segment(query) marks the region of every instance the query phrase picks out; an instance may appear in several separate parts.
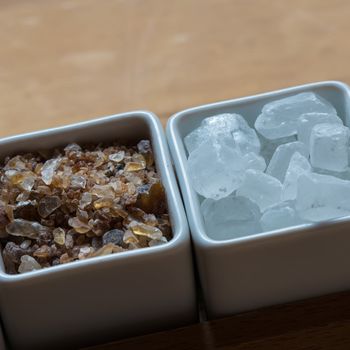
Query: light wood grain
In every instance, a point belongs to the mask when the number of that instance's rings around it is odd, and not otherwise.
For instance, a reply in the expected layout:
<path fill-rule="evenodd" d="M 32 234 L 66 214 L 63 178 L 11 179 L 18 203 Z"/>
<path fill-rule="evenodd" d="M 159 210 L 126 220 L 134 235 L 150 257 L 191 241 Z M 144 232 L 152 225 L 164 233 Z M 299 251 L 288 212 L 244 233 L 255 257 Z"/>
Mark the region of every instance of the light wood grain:
<path fill-rule="evenodd" d="M 64 0 L 0 0 L 0 136 L 55 126 L 100 116 L 136 109 L 147 109 L 156 112 L 164 122 L 174 112 L 188 107 L 213 101 L 238 97 L 312 81 L 335 79 L 350 82 L 350 49 L 348 42 L 350 30 L 350 2 L 346 0 L 293 0 L 144 0 Z"/>

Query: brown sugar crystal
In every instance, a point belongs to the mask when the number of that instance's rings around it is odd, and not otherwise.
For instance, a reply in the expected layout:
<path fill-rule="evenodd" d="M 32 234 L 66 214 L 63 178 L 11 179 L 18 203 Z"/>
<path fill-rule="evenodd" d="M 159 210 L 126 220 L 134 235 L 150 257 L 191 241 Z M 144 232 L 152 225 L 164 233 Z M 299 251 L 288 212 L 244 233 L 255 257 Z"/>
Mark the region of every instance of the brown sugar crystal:
<path fill-rule="evenodd" d="M 134 147 L 114 145 L 105 147 L 101 145 L 83 148 L 76 144 L 70 144 L 63 149 L 53 151 L 49 158 L 46 152 L 18 155 L 6 159 L 0 170 L 0 240 L 6 272 L 12 274 L 22 273 L 85 259 L 164 244 L 171 238 L 171 228 L 168 216 L 164 190 L 155 168 L 151 145 L 148 140 L 142 140 Z"/>

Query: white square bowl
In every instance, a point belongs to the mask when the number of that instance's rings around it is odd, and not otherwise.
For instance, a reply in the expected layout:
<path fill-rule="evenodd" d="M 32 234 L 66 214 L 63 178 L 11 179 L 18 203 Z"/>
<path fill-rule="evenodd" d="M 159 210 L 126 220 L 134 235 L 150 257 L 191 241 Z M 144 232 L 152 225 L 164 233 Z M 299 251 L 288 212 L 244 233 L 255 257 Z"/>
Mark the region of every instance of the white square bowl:
<path fill-rule="evenodd" d="M 320 82 L 252 96 L 200 106 L 177 113 L 168 121 L 167 136 L 183 196 L 195 249 L 198 270 L 206 308 L 209 318 L 223 317 L 235 313 L 338 291 L 350 289 L 350 221 L 348 217 L 315 225 L 305 225 L 293 228 L 289 228 L 223 241 L 217 241 L 209 238 L 206 234 L 200 209 L 201 198 L 192 188 L 187 168 L 187 155 L 183 141 L 184 137 L 199 125 L 204 118 L 220 113 L 231 112 L 241 114 L 252 127 L 263 106 L 270 101 L 307 91 L 312 91 L 322 96 L 333 104 L 346 125 L 350 126 L 350 100 L 348 86 L 340 82 Z"/>
<path fill-rule="evenodd" d="M 173 239 L 164 245 L 84 260 L 19 275 L 9 275 L 5 273 L 2 258 L 0 264 L 0 310 L 6 334 L 10 344 L 14 349 L 37 349 L 70 348 L 104 342 L 115 339 L 193 323 L 197 320 L 197 313 L 190 241 L 187 222 L 173 171 L 163 130 L 157 117 L 149 112 L 137 111 L 103 118 L 43 131 L 0 139 L 0 159 L 21 152 L 33 151 L 63 146 L 71 142 L 86 143 L 93 143 L 113 141 L 124 142 L 136 142 L 144 138 L 151 139 L 156 165 L 166 192 L 168 206 L 173 232 Z"/>
<path fill-rule="evenodd" d="M 7 348 L 5 341 L 3 332 L 1 323 L 0 326 L 0 349 L 2 350 L 6 350 Z"/>

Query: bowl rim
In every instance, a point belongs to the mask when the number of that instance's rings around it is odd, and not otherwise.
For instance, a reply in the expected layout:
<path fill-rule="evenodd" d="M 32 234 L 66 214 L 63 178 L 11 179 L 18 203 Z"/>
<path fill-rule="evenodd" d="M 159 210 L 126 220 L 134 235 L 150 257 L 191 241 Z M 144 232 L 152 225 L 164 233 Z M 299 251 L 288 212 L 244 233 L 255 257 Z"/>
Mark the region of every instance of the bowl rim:
<path fill-rule="evenodd" d="M 110 264 L 124 263 L 130 259 L 134 261 L 138 259 L 157 257 L 170 254 L 179 249 L 184 245 L 189 244 L 189 230 L 186 217 L 171 161 L 170 155 L 163 128 L 159 119 L 153 112 L 142 110 L 136 110 L 134 111 L 126 112 L 92 119 L 79 122 L 51 128 L 0 138 L 0 147 L 20 141 L 29 142 L 37 137 L 61 134 L 70 131 L 75 131 L 79 132 L 82 128 L 87 128 L 112 122 L 117 123 L 128 118 L 137 118 L 145 121 L 149 130 L 153 151 L 157 153 L 158 163 L 158 170 L 167 195 L 167 203 L 173 202 L 177 204 L 172 206 L 171 214 L 174 219 L 172 222 L 173 236 L 170 241 L 162 245 L 127 251 L 116 254 L 107 255 L 50 267 L 21 274 L 13 275 L 6 273 L 4 269 L 0 269 L 0 284 L 15 283 L 26 283 L 64 274 L 91 271 L 91 267 L 102 268 Z"/>
<path fill-rule="evenodd" d="M 200 213 L 196 197 L 197 195 L 191 185 L 186 169 L 187 158 L 184 144 L 179 131 L 179 125 L 188 114 L 206 112 L 210 110 L 225 107 L 232 107 L 269 98 L 282 98 L 286 95 L 308 91 L 317 88 L 333 88 L 339 90 L 350 99 L 350 87 L 341 81 L 329 80 L 303 84 L 242 97 L 205 104 L 183 110 L 172 115 L 167 122 L 166 133 L 169 146 L 173 159 L 178 178 L 179 183 L 183 198 L 190 228 L 190 232 L 196 246 L 205 249 L 217 249 L 225 250 L 231 247 L 242 248 L 256 244 L 262 244 L 269 241 L 279 239 L 287 239 L 305 234 L 311 234 L 319 228 L 325 228 L 331 225 L 342 225 L 347 222 L 350 226 L 350 216 L 343 217 L 325 221 L 320 223 L 311 223 L 253 234 L 247 236 L 234 238 L 223 240 L 215 240 L 206 235 L 205 229 L 199 218 Z"/>

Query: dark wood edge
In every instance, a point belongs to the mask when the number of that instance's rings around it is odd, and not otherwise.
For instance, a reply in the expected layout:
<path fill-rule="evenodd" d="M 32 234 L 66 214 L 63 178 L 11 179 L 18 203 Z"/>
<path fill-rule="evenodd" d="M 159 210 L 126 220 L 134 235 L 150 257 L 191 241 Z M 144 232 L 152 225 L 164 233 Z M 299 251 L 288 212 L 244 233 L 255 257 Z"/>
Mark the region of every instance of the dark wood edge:
<path fill-rule="evenodd" d="M 350 292 L 343 292 L 292 303 L 270 307 L 240 314 L 229 317 L 196 324 L 186 327 L 118 341 L 111 343 L 90 348 L 90 350 L 94 350 L 165 349 L 294 349 L 350 349 Z"/>

